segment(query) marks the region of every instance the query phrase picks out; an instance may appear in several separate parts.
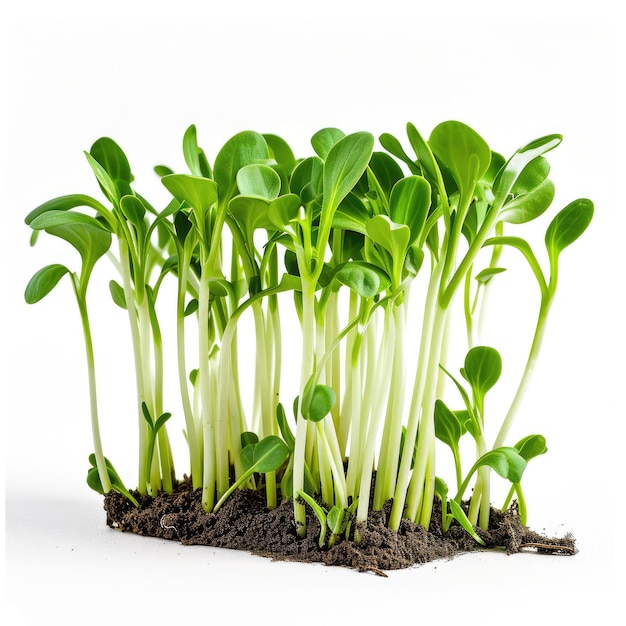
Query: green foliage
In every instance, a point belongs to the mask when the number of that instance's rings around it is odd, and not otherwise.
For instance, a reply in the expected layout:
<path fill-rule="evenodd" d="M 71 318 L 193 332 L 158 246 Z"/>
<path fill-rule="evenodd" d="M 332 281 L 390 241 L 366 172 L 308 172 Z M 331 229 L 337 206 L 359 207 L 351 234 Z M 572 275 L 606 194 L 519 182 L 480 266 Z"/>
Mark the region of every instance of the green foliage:
<path fill-rule="evenodd" d="M 444 531 L 456 522 L 478 542 L 489 521 L 490 481 L 501 478 L 511 483 L 506 505 L 516 496 L 522 521 L 527 517 L 521 482 L 528 461 L 548 451 L 542 435 L 529 435 L 512 447 L 506 443 L 537 361 L 558 279 L 560 254 L 587 230 L 594 212 L 592 201 L 580 197 L 549 218 L 542 255 L 518 227 L 549 212 L 556 193 L 547 156 L 561 141 L 561 135 L 547 135 L 524 145 L 507 159 L 491 148 L 478 132 L 460 121 L 443 121 L 426 138 L 411 122 L 406 127 L 407 153 L 400 140 L 386 132 L 379 137 L 380 151 L 370 133 L 323 128 L 311 136 L 311 151 L 300 158 L 280 136 L 245 130 L 228 139 L 211 162 L 199 144 L 196 125 L 189 125 L 182 138 L 183 172 L 158 164 L 154 169 L 170 196 L 162 207 L 140 194 L 127 155 L 111 137 L 98 138 L 85 155 L 102 195 L 67 194 L 40 204 L 25 217 L 34 235 L 44 232 L 66 241 L 80 255 L 80 272 L 55 262 L 34 273 L 23 294 L 27 304 L 41 301 L 68 274 L 78 305 L 86 350 L 93 445 L 87 484 L 100 493 L 116 490 L 136 505 L 160 491 L 173 492 L 177 481 L 171 439 L 183 430 L 188 448 L 189 475 L 207 513 L 218 511 L 234 490 L 264 488 L 268 509 L 278 505 L 278 497 L 293 499 L 296 533 L 306 535 L 306 506 L 320 521 L 319 547 L 327 548 L 352 535 L 357 542 L 371 506 L 377 510 L 392 500 L 389 527 L 397 531 L 403 517 L 428 527 L 435 494 L 441 499 Z M 128 317 L 132 350 L 134 361 L 138 424 L 138 499 L 127 490 L 105 455 L 99 424 L 95 369 L 96 355 L 87 308 L 87 289 L 96 263 L 106 256 L 113 274 L 105 276 L 114 306 L 111 314 Z M 527 353 L 520 354 L 526 365 L 507 409 L 499 416 L 485 400 L 503 372 L 499 351 L 481 344 L 480 327 L 490 300 L 516 275 L 505 271 L 504 253 L 522 253 L 541 291 L 535 330 Z M 460 377 L 450 375 L 445 345 L 456 333 L 453 302 L 461 300 L 468 345 Z M 450 499 L 446 482 L 436 474 L 439 443 L 449 448 L 454 460 L 455 497 Z M 164 399 L 172 396 L 164 364 L 176 361 L 180 408 L 164 413 Z M 285 333 L 290 313 L 300 324 L 295 337 Z M 285 367 L 300 373 L 297 387 L 285 381 Z M 460 400 L 456 411 L 444 388 L 445 375 L 452 380 L 450 395 Z M 284 412 L 283 398 L 295 398 L 292 415 Z M 470 447 L 460 445 L 467 432 L 473 440 Z M 488 441 L 493 427 L 498 431 L 492 446 Z M 461 500 L 471 487 L 469 503 Z"/>
<path fill-rule="evenodd" d="M 37 302 L 46 296 L 58 283 L 62 277 L 70 272 L 65 266 L 58 264 L 52 264 L 40 269 L 30 280 L 25 290 L 25 299 L 27 303 L 32 304 Z"/>
<path fill-rule="evenodd" d="M 109 479 L 111 483 L 111 488 L 125 497 L 137 508 L 140 508 L 138 501 L 124 485 L 121 479 L 110 461 L 105 458 L 106 467 Z M 95 454 L 91 454 L 89 457 L 90 468 L 87 474 L 87 483 L 91 489 L 100 494 L 105 493 L 97 467 Z"/>

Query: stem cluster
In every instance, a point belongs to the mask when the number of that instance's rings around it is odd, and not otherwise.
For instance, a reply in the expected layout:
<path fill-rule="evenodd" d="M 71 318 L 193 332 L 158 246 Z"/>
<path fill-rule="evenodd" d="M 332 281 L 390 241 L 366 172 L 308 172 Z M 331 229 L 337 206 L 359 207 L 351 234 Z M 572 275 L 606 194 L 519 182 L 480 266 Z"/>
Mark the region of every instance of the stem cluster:
<path fill-rule="evenodd" d="M 174 491 L 177 481 L 168 430 L 170 417 L 184 424 L 190 477 L 207 513 L 217 510 L 236 488 L 264 488 L 268 508 L 292 498 L 298 535 L 306 535 L 307 507 L 321 520 L 320 545 L 331 545 L 342 535 L 357 540 L 371 509 L 378 510 L 391 498 L 390 528 L 397 530 L 403 517 L 428 527 L 435 497 L 441 498 L 445 529 L 455 520 L 480 540 L 474 529 L 489 525 L 491 471 L 512 483 L 505 506 L 515 494 L 526 516 L 521 481 L 528 460 L 546 451 L 544 437 L 530 434 L 513 446 L 506 443 L 537 361 L 557 283 L 560 253 L 583 233 L 592 218 L 592 202 L 578 199 L 556 214 L 545 235 L 546 271 L 528 242 L 504 230 L 539 217 L 549 208 L 555 194 L 545 154 L 561 143 L 560 135 L 545 136 L 523 146 L 506 161 L 467 125 L 450 120 L 437 126 L 426 141 L 411 123 L 406 127 L 412 157 L 391 134 L 381 135 L 379 152 L 370 133 L 324 128 L 312 137 L 313 156 L 298 160 L 284 139 L 245 130 L 228 140 L 210 165 L 191 125 L 182 138 L 187 173 L 176 173 L 163 165 L 155 168 L 172 201 L 159 211 L 137 192 L 126 155 L 112 139 L 100 138 L 86 155 L 106 200 L 78 194 L 53 199 L 32 211 L 25 220 L 36 233 L 42 230 L 66 240 L 80 253 L 80 272 L 55 263 L 37 271 L 25 291 L 28 303 L 42 299 L 66 273 L 70 276 L 79 308 L 86 348 L 94 446 L 87 482 L 102 494 L 114 488 L 137 502 L 103 454 L 97 406 L 95 366 L 86 295 L 93 264 L 106 255 L 116 273 L 110 284 L 112 299 L 128 315 L 135 365 L 136 409 L 139 433 L 137 492 L 145 497 Z M 541 292 L 536 328 L 518 388 L 499 424 L 487 411 L 486 395 L 499 379 L 502 365 L 498 351 L 480 343 L 481 321 L 495 277 L 504 271 L 499 262 L 508 247 L 523 253 Z M 284 346 L 295 338 L 283 336 L 281 318 L 289 305 L 300 321 L 300 381 L 297 389 L 283 389 Z M 458 300 L 467 333 L 467 354 L 458 378 L 450 372 L 446 348 Z M 180 407 L 164 407 L 164 331 L 175 337 Z M 450 449 L 454 463 L 455 496 L 437 473 L 436 451 L 442 443 Z M 238 333 L 243 315 L 253 318 L 255 346 L 240 346 Z M 469 432 L 476 452 L 468 464 L 458 443 Z M 165 303 L 160 295 L 164 280 L 175 283 L 175 301 Z M 175 328 L 162 330 L 161 315 L 165 307 L 175 312 Z M 254 361 L 252 380 L 241 380 L 241 358 Z M 444 380 L 452 380 L 455 393 L 444 398 Z M 252 396 L 252 413 L 246 416 L 244 391 Z M 189 336 L 197 338 L 197 352 L 188 354 Z M 409 343 L 410 330 L 417 329 L 418 344 Z M 468 505 L 463 499 L 471 483 L 474 489 Z M 488 440 L 495 421 L 497 436 Z"/>

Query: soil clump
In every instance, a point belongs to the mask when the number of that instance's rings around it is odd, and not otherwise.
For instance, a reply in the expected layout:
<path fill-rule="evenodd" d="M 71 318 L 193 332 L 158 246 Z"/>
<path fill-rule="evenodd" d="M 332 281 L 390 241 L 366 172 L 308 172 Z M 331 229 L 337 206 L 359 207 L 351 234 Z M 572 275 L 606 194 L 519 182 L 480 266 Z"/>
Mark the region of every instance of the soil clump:
<path fill-rule="evenodd" d="M 178 541 L 184 545 L 200 545 L 241 550 L 278 560 L 305 562 L 317 562 L 385 575 L 383 571 L 405 568 L 436 560 L 453 558 L 464 553 L 498 549 L 510 554 L 526 550 L 549 554 L 576 554 L 575 538 L 570 533 L 561 538 L 546 537 L 521 524 L 515 504 L 505 512 L 493 508 L 488 531 L 476 530 L 487 546 L 481 546 L 454 522 L 446 533 L 442 532 L 440 501 L 435 499 L 431 524 L 428 530 L 407 520 L 402 520 L 398 533 L 386 527 L 392 501 L 387 502 L 382 511 L 370 513 L 367 523 L 359 527 L 362 539 L 359 545 L 350 540 L 339 540 L 332 548 L 318 547 L 320 525 L 316 517 L 308 509 L 307 534 L 303 539 L 297 538 L 292 501 L 284 501 L 273 511 L 265 508 L 265 491 L 237 490 L 216 513 L 207 514 L 202 508 L 200 490 L 193 491 L 189 481 L 182 481 L 174 494 L 159 494 L 155 499 L 134 494 L 142 506 L 138 509 L 119 493 L 111 492 L 105 496 L 104 505 L 109 527 L 142 535 Z"/>

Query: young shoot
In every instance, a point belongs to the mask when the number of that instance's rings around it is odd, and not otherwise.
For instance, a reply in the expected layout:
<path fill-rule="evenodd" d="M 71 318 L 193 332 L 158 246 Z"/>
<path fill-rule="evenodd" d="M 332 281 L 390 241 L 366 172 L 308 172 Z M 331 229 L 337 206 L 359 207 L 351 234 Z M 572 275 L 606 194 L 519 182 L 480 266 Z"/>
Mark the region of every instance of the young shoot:
<path fill-rule="evenodd" d="M 307 510 L 320 520 L 319 548 L 329 549 L 343 540 L 361 541 L 370 513 L 391 507 L 387 526 L 397 532 L 403 519 L 429 527 L 436 497 L 441 501 L 443 531 L 456 522 L 478 542 L 490 522 L 492 477 L 510 482 L 504 508 L 515 499 L 521 522 L 527 521 L 527 504 L 521 481 L 528 461 L 547 452 L 545 438 L 535 433 L 509 445 L 539 357 L 561 270 L 563 252 L 582 236 L 593 218 L 593 202 L 581 197 L 549 216 L 555 193 L 548 157 L 563 139 L 556 133 L 525 143 L 507 159 L 492 148 L 478 132 L 458 120 L 439 123 L 427 137 L 407 123 L 406 143 L 385 132 L 377 143 L 370 132 L 323 128 L 313 134 L 309 154 L 296 156 L 286 141 L 275 134 L 245 130 L 228 139 L 213 158 L 200 147 L 194 124 L 182 134 L 182 171 L 161 164 L 153 168 L 168 199 L 162 207 L 140 194 L 126 154 L 112 138 L 99 138 L 84 155 L 101 199 L 80 192 L 48 200 L 26 216 L 35 241 L 41 231 L 66 241 L 80 255 L 76 271 L 55 261 L 36 272 L 25 289 L 27 303 L 39 302 L 67 275 L 74 291 L 85 347 L 93 447 L 87 483 L 99 493 L 119 492 L 137 508 L 154 498 L 175 493 L 185 475 L 207 515 L 219 513 L 236 490 L 261 489 L 268 510 L 284 505 L 293 509 L 293 526 L 299 538 L 307 536 Z M 130 345 L 118 347 L 133 360 L 135 401 L 129 413 L 137 423 L 137 489 L 129 492 L 103 452 L 96 383 L 96 355 L 86 297 L 96 263 L 109 262 L 105 290 L 114 315 L 128 324 L 129 334 L 113 333 L 111 342 L 128 335 Z M 491 391 L 502 375 L 501 350 L 508 336 L 482 341 L 490 305 L 515 274 L 506 269 L 508 254 L 522 254 L 538 286 L 539 300 L 532 337 L 520 357 L 526 365 L 501 416 L 491 405 Z M 547 219 L 543 245 L 522 237 L 517 226 Z M 453 339 L 464 334 L 462 368 L 449 363 Z M 185 437 L 186 459 L 174 459 L 175 437 Z M 175 364 L 175 381 L 166 376 L 166 364 Z M 451 463 L 448 477 L 439 462 L 446 457 Z"/>

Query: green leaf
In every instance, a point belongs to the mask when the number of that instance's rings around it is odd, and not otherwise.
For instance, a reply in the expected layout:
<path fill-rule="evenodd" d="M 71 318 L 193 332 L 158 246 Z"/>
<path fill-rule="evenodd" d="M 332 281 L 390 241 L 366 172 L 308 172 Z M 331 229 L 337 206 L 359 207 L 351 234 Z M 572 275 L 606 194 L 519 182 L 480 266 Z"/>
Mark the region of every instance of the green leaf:
<path fill-rule="evenodd" d="M 266 165 L 258 164 L 251 164 L 241 168 L 238 172 L 236 178 L 238 188 L 241 194 L 245 196 L 260 198 L 270 201 L 278 197 L 280 192 L 281 184 L 280 177 L 275 170 Z"/>
<path fill-rule="evenodd" d="M 162 165 L 156 165 L 153 169 L 156 174 L 160 177 L 166 176 L 167 175 L 175 173 L 172 169 L 166 166 Z"/>
<path fill-rule="evenodd" d="M 156 435 L 159 431 L 165 424 L 170 418 L 172 414 L 170 412 L 166 412 L 166 413 L 161 414 L 157 419 L 154 425 L 154 432 Z"/>
<path fill-rule="evenodd" d="M 146 403 L 142 402 L 141 404 L 142 414 L 145 420 L 148 424 L 150 428 L 150 430 L 154 430 L 154 423 Z"/>
<path fill-rule="evenodd" d="M 91 168 L 95 175 L 102 190 L 112 204 L 117 205 L 119 202 L 121 195 L 119 190 L 114 181 L 105 169 L 92 155 L 85 151 L 85 155 Z"/>
<path fill-rule="evenodd" d="M 406 164 L 412 174 L 421 174 L 420 168 L 418 166 L 404 150 L 398 139 L 394 136 L 388 133 L 384 133 L 379 136 L 379 141 L 385 150 Z"/>
<path fill-rule="evenodd" d="M 393 259 L 401 259 L 403 262 L 411 237 L 411 231 L 407 225 L 395 223 L 387 215 L 377 215 L 369 219 L 366 225 L 367 235 L 377 244 L 381 246 L 391 254 Z"/>
<path fill-rule="evenodd" d="M 481 466 L 489 466 L 498 473 L 501 477 L 506 479 L 513 483 L 519 483 L 527 464 L 527 462 L 515 448 L 511 447 L 500 447 L 486 453 L 477 460 L 471 472 L 472 473 Z"/>
<path fill-rule="evenodd" d="M 269 147 L 262 135 L 253 131 L 244 131 L 235 135 L 227 141 L 217 155 L 214 166 L 214 179 L 217 184 L 220 202 L 227 202 L 237 193 L 237 174 L 241 168 L 249 164 L 267 161 L 270 157 Z"/>
<path fill-rule="evenodd" d="M 257 443 L 248 443 L 247 445 L 242 447 L 241 454 L 241 460 L 244 468 L 246 472 L 250 470 L 253 466 L 254 462 L 254 450 Z"/>
<path fill-rule="evenodd" d="M 466 355 L 464 367 L 462 371 L 463 376 L 470 384 L 476 396 L 483 398 L 487 392 L 495 385 L 501 375 L 502 365 L 501 357 L 496 349 L 484 346 L 478 346 L 471 349 Z"/>
<path fill-rule="evenodd" d="M 340 535 L 344 529 L 345 525 L 344 522 L 345 514 L 345 510 L 341 507 L 336 505 L 332 506 L 327 515 L 327 524 L 333 536 L 334 535 Z M 331 541 L 329 539 L 329 547 Z"/>
<path fill-rule="evenodd" d="M 488 170 L 491 160 L 491 150 L 485 141 L 470 127 L 458 121 L 448 121 L 440 124 L 432 131 L 428 143 L 436 157 L 448 168 L 458 187 L 462 198 L 468 201 L 477 183 Z"/>
<path fill-rule="evenodd" d="M 79 213 L 68 211 L 51 210 L 40 215 L 31 222 L 31 227 L 36 230 L 44 229 L 49 233 L 65 240 L 73 246 L 80 254 L 83 264 L 82 275 L 88 277 L 96 261 L 109 250 L 112 240 L 111 233 L 103 227 L 99 221 L 89 216 Z"/>
<path fill-rule="evenodd" d="M 554 199 L 555 191 L 554 184 L 547 178 L 542 184 L 526 193 L 517 196 L 504 204 L 499 216 L 502 221 L 510 223 L 519 224 L 529 222 L 543 214 L 549 207 Z"/>
<path fill-rule="evenodd" d="M 509 198 L 527 166 L 537 158 L 558 146 L 562 140 L 562 135 L 554 134 L 540 138 L 519 149 L 505 164 L 498 173 L 493 184 L 493 189 L 494 199 L 493 204 L 499 212 L 502 207 Z"/>
<path fill-rule="evenodd" d="M 548 227 L 545 237 L 545 241 L 549 256 L 553 261 L 557 259 L 561 252 L 575 241 L 582 235 L 589 225 L 593 216 L 594 206 L 590 200 L 586 199 L 577 199 L 568 205 L 558 213 Z"/>
<path fill-rule="evenodd" d="M 270 435 L 261 440 L 254 448 L 253 459 L 255 472 L 266 473 L 277 470 L 289 456 L 289 450 L 283 441 L 276 436 Z"/>
<path fill-rule="evenodd" d="M 404 448 L 406 443 L 406 427 L 402 426 L 400 442 L 398 461 L 398 466 L 401 462 L 402 456 L 404 452 Z M 414 443 L 412 452 L 410 469 L 412 470 L 414 468 L 415 462 L 417 455 L 419 437 L 420 436 L 416 435 Z"/>
<path fill-rule="evenodd" d="M 88 470 L 87 477 L 87 483 L 90 488 L 103 496 L 104 490 L 98 471 L 96 467 L 92 467 Z"/>
<path fill-rule="evenodd" d="M 444 191 L 442 175 L 438 164 L 428 143 L 423 138 L 412 123 L 408 123 L 406 128 L 409 141 L 418 158 L 418 162 L 421 167 L 425 177 L 442 192 Z"/>
<path fill-rule="evenodd" d="M 317 155 L 322 159 L 326 159 L 332 147 L 340 140 L 346 136 L 340 129 L 334 128 L 325 128 L 316 132 L 311 139 L 311 144 Z"/>
<path fill-rule="evenodd" d="M 389 276 L 382 270 L 374 265 L 361 261 L 351 261 L 346 263 L 336 272 L 335 277 L 339 282 L 345 285 L 357 293 L 364 298 L 371 298 L 387 289 L 391 284 Z"/>
<path fill-rule="evenodd" d="M 541 435 L 536 434 L 527 436 L 522 439 L 513 446 L 526 461 L 546 453 L 547 452 L 546 439 Z"/>
<path fill-rule="evenodd" d="M 184 317 L 186 317 L 194 313 L 198 310 L 198 300 L 194 298 L 189 301 L 184 310 Z"/>
<path fill-rule="evenodd" d="M 310 495 L 303 491 L 298 490 L 297 495 L 309 505 L 316 516 L 320 524 L 320 534 L 318 542 L 318 547 L 323 548 L 325 538 L 327 531 L 327 513 Z"/>
<path fill-rule="evenodd" d="M 256 445 L 259 441 L 258 435 L 256 433 L 249 431 L 245 431 L 241 433 L 240 437 L 241 449 L 245 448 L 250 445 Z"/>
<path fill-rule="evenodd" d="M 293 452 L 295 445 L 295 438 L 288 423 L 283 405 L 279 402 L 276 409 L 276 413 L 277 421 L 282 437 L 290 451 Z"/>
<path fill-rule="evenodd" d="M 418 273 L 423 263 L 424 257 L 424 251 L 416 244 L 409 246 L 405 260 L 404 267 L 405 271 L 412 276 L 416 276 Z"/>
<path fill-rule="evenodd" d="M 127 306 L 123 288 L 120 284 L 113 280 L 109 281 L 109 290 L 113 300 L 116 305 L 125 310 Z"/>
<path fill-rule="evenodd" d="M 463 426 L 463 427 L 475 440 L 479 437 L 481 433 L 481 429 L 472 415 L 468 409 L 453 411 L 459 421 Z"/>
<path fill-rule="evenodd" d="M 355 188 L 361 196 L 369 195 L 370 191 L 382 192 L 386 201 L 389 197 L 392 189 L 395 184 L 404 177 L 403 171 L 394 159 L 386 153 L 377 151 L 373 152 L 365 174 L 364 174 Z M 373 186 L 372 184 L 372 176 L 374 176 L 375 182 Z"/>
<path fill-rule="evenodd" d="M 277 135 L 271 134 L 263 134 L 263 138 L 264 138 L 270 151 L 270 155 L 276 162 L 279 168 L 286 177 L 289 177 L 293 171 L 296 165 L 296 160 L 292 150 L 286 141 Z"/>
<path fill-rule="evenodd" d="M 324 162 L 319 157 L 313 156 L 305 159 L 296 166 L 292 174 L 290 181 L 290 188 L 291 192 L 298 195 L 305 204 L 305 198 L 308 202 L 322 193 L 322 186 Z M 307 194 L 313 197 L 306 197 Z"/>
<path fill-rule="evenodd" d="M 513 196 L 523 195 L 531 192 L 545 182 L 550 172 L 550 165 L 547 159 L 542 156 L 538 156 L 531 161 L 524 167 L 511 190 Z"/>
<path fill-rule="evenodd" d="M 73 194 L 52 199 L 40 205 L 28 214 L 25 219 L 25 223 L 30 225 L 34 219 L 49 211 L 67 211 L 73 208 L 81 206 L 89 207 L 101 211 L 106 212 L 105 207 L 98 201 L 90 196 L 79 194 Z"/>
<path fill-rule="evenodd" d="M 300 198 L 297 194 L 285 194 L 277 198 L 270 203 L 268 211 L 268 217 L 275 228 L 281 231 L 286 231 L 291 221 L 296 219 L 301 205 Z"/>
<path fill-rule="evenodd" d="M 457 414 L 449 409 L 443 401 L 439 399 L 435 401 L 434 417 L 435 435 L 438 439 L 454 450 L 458 448 L 458 443 L 461 437 L 466 431 L 465 424 L 461 422 Z"/>
<path fill-rule="evenodd" d="M 270 230 L 274 230 L 275 226 L 269 215 L 270 202 L 262 198 L 244 195 L 240 195 L 234 197 L 229 203 L 228 207 L 231 215 L 241 223 L 246 233 L 250 236 L 257 229 L 262 228 Z"/>
<path fill-rule="evenodd" d="M 128 499 L 135 507 L 139 508 L 139 504 L 125 486 L 110 461 L 105 457 L 105 462 L 109 479 L 112 489 L 116 491 Z M 89 457 L 90 468 L 87 475 L 87 483 L 92 489 L 101 494 L 105 494 L 97 468 L 95 454 L 91 453 Z"/>
<path fill-rule="evenodd" d="M 470 536 L 481 545 L 485 546 L 485 543 L 476 532 L 473 526 L 465 513 L 459 504 L 454 500 L 449 500 L 450 510 L 453 517 Z"/>
<path fill-rule="evenodd" d="M 103 224 L 95 218 L 79 212 L 59 210 L 50 210 L 39 215 L 30 222 L 30 226 L 35 230 L 46 230 L 54 227 L 70 225 L 84 225 L 108 232 Z"/>
<path fill-rule="evenodd" d="M 70 273 L 68 268 L 60 264 L 52 264 L 42 268 L 34 274 L 27 285 L 24 296 L 27 303 L 32 304 L 37 302 L 44 298 L 58 283 L 64 275 Z"/>
<path fill-rule="evenodd" d="M 358 182 L 369 162 L 373 151 L 374 139 L 370 133 L 360 132 L 346 136 L 333 145 L 328 154 L 324 163 L 323 174 L 323 212 L 333 213 L 342 201 Z"/>
<path fill-rule="evenodd" d="M 475 278 L 479 283 L 484 284 L 488 283 L 493 277 L 505 271 L 505 268 L 494 267 L 490 267 L 483 270 L 476 275 Z"/>
<path fill-rule="evenodd" d="M 349 193 L 340 204 L 333 216 L 332 227 L 356 232 L 365 235 L 367 234 L 366 223 L 372 216 L 370 212 L 363 202 L 354 193 Z"/>
<path fill-rule="evenodd" d="M 408 226 L 410 231 L 409 243 L 412 244 L 418 240 L 424 227 L 431 203 L 431 188 L 428 182 L 421 176 L 409 176 L 398 181 L 394 186 L 391 192 L 389 207 L 389 217 L 394 222 Z"/>
<path fill-rule="evenodd" d="M 185 161 L 192 175 L 199 177 L 212 178 L 212 172 L 204 151 L 198 146 L 197 139 L 197 133 L 195 125 L 191 124 L 186 130 L 183 137 L 183 152 Z"/>
<path fill-rule="evenodd" d="M 124 195 L 120 201 L 120 207 L 125 217 L 136 227 L 143 228 L 146 208 L 142 201 L 137 196 L 131 195 Z"/>
<path fill-rule="evenodd" d="M 334 391 L 331 387 L 322 384 L 318 384 L 306 394 L 311 396 L 309 402 L 303 402 L 302 410 L 304 418 L 313 422 L 321 421 L 324 417 L 330 413 L 336 401 L 336 395 Z"/>
<path fill-rule="evenodd" d="M 435 477 L 435 492 L 442 501 L 442 506 L 444 506 L 447 501 L 447 497 L 449 489 L 445 481 L 439 477 Z"/>
<path fill-rule="evenodd" d="M 104 169 L 114 182 L 121 181 L 130 184 L 133 180 L 133 178 L 128 160 L 125 154 L 118 144 L 112 139 L 107 137 L 103 137 L 96 140 L 88 152 Z"/>
<path fill-rule="evenodd" d="M 182 174 L 172 174 L 163 177 L 161 180 L 164 185 L 177 200 L 181 202 L 185 202 L 202 215 L 206 213 L 210 207 L 214 205 L 217 200 L 218 192 L 215 181 L 206 178 Z"/>

